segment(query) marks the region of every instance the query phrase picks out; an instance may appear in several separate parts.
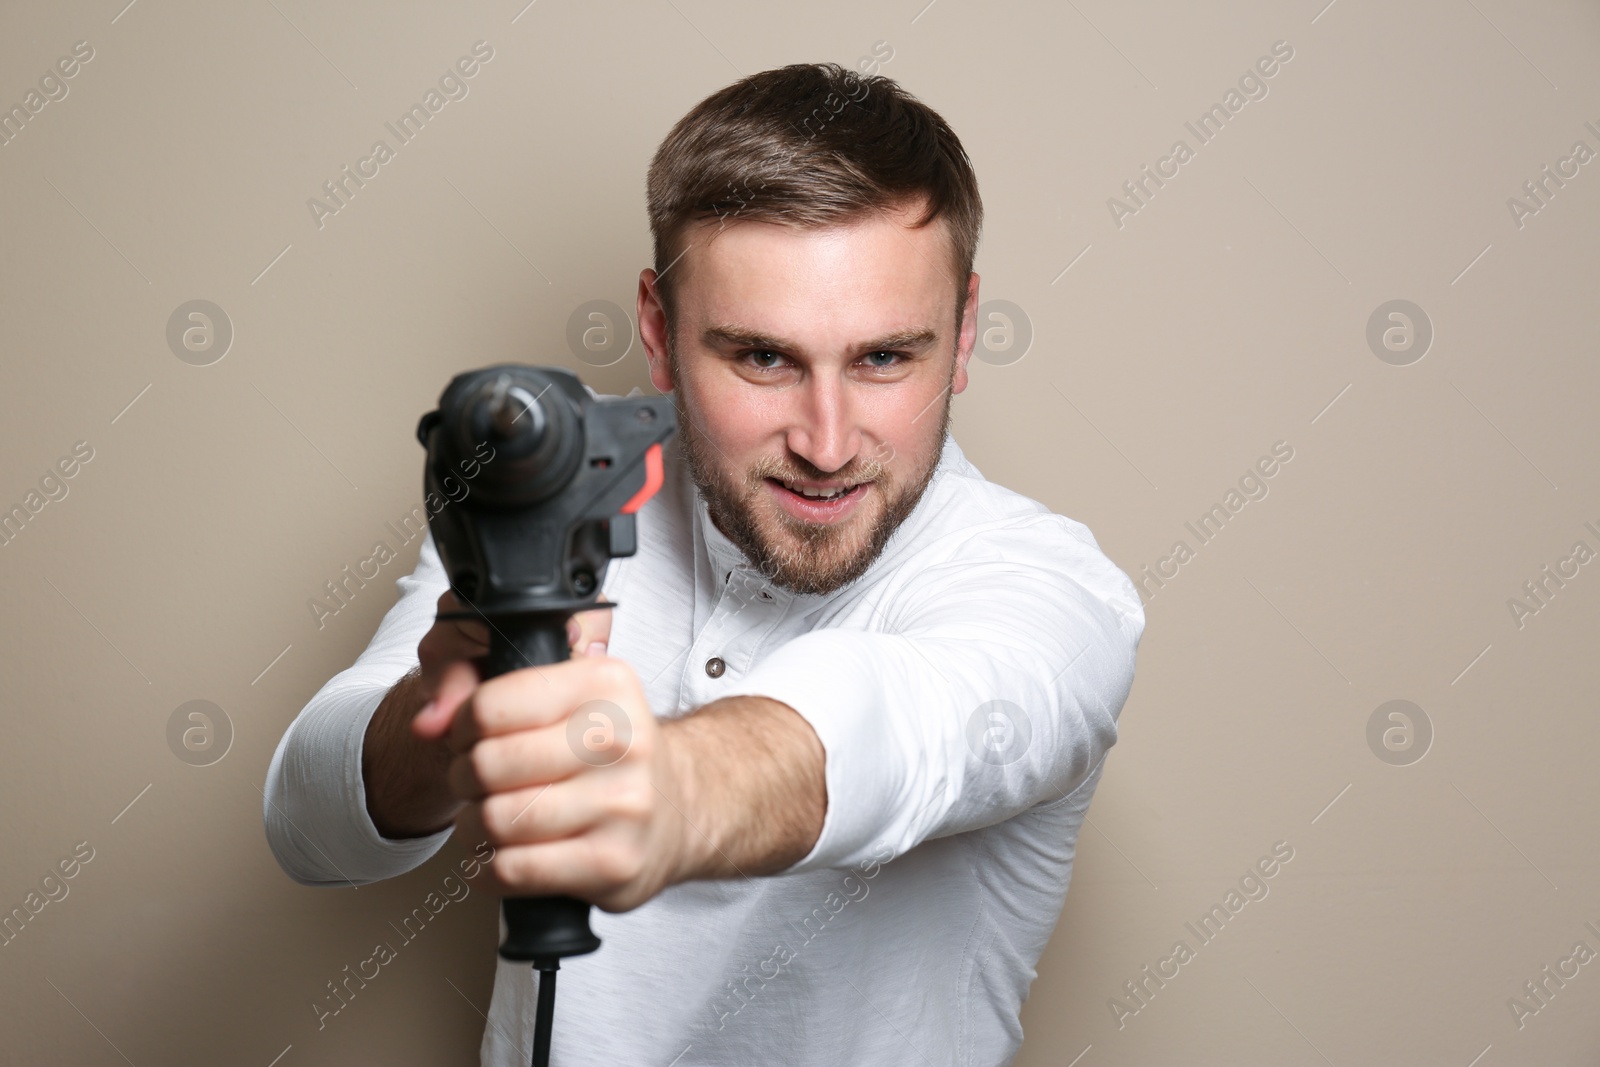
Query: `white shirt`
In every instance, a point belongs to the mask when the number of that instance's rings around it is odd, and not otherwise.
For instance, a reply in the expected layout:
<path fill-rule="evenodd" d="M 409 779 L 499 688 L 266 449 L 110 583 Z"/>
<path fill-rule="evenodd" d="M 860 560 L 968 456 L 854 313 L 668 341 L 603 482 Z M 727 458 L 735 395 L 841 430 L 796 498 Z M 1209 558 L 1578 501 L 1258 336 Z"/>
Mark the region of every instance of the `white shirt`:
<path fill-rule="evenodd" d="M 1087 527 L 982 477 L 947 434 L 936 473 L 919 503 L 861 579 L 829 595 L 795 595 L 768 583 L 711 521 L 672 437 L 664 448 L 666 484 L 638 513 L 638 555 L 611 563 L 602 590 L 616 607 L 607 653 L 634 666 L 657 717 L 669 720 L 725 695 L 759 694 L 787 703 L 812 725 L 825 748 L 826 820 L 811 854 L 779 876 L 677 884 L 630 913 L 592 912 L 599 952 L 564 960 L 557 988 L 553 1065 L 893 1065 L 985 1067 L 1010 1063 L 1022 1040 L 1018 1014 L 1065 898 L 1078 834 L 1131 683 L 1145 615 L 1131 580 L 1102 553 Z M 268 839 L 281 867 L 301 885 L 344 886 L 398 876 L 430 859 L 453 830 L 406 841 L 380 837 L 366 809 L 360 757 L 367 722 L 388 689 L 412 667 L 447 581 L 431 537 L 366 651 L 313 697 L 282 737 L 268 773 L 264 811 Z M 530 1062 L 536 985 L 530 966 L 499 960 L 481 1063 L 519 1067 Z M 715 656 L 726 665 L 717 678 L 705 666 Z"/>

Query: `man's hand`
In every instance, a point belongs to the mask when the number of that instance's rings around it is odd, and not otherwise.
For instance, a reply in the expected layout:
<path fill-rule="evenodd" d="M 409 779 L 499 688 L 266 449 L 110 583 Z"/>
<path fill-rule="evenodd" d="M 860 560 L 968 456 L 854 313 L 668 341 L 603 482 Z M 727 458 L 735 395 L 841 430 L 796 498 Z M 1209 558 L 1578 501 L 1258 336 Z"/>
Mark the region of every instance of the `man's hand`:
<path fill-rule="evenodd" d="M 463 803 L 448 789 L 447 772 L 454 755 L 442 740 L 456 709 L 471 693 L 478 679 L 471 661 L 487 652 L 488 629 L 482 621 L 437 619 L 418 645 L 419 667 L 396 682 L 372 716 L 363 739 L 362 770 L 367 810 L 379 834 L 392 840 L 425 836 L 448 827 Z M 603 653 L 610 630 L 610 609 L 579 613 L 568 633 L 573 654 Z M 447 591 L 438 600 L 439 615 L 458 610 L 457 600 Z"/>
<path fill-rule="evenodd" d="M 448 665 L 440 693 L 471 692 L 469 697 L 444 706 L 427 721 L 454 755 L 447 772 L 450 789 L 465 805 L 456 815 L 456 827 L 471 840 L 489 840 L 497 849 L 490 868 L 503 896 L 578 896 L 612 912 L 634 909 L 668 886 L 692 879 L 747 877 L 781 872 L 809 854 L 820 834 L 827 807 L 824 747 L 806 719 L 782 702 L 759 696 L 725 697 L 673 721 L 657 723 L 634 668 L 623 660 L 601 655 L 509 672 L 480 684 L 469 663 Z"/>
<path fill-rule="evenodd" d="M 691 873 L 700 856 L 684 813 L 685 777 L 652 712 L 635 671 L 624 660 L 599 656 L 514 671 L 477 685 L 455 716 L 446 740 L 455 757 L 448 772 L 451 789 L 468 805 L 457 815 L 456 828 L 470 840 L 488 840 L 497 848 L 491 867 L 504 895 L 525 896 L 572 895 L 611 911 L 630 910 Z M 448 667 L 442 693 L 473 685 L 466 664 Z"/>

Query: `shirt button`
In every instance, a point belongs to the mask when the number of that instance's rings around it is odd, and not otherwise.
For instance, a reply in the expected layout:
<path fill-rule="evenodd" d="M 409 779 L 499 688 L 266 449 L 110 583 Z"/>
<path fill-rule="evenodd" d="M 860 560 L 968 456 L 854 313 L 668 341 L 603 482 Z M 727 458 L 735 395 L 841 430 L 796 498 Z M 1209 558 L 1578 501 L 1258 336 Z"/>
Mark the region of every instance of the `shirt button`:
<path fill-rule="evenodd" d="M 713 678 L 719 678 L 724 672 L 726 666 L 724 660 L 719 657 L 713 657 L 708 659 L 705 665 L 706 674 Z"/>

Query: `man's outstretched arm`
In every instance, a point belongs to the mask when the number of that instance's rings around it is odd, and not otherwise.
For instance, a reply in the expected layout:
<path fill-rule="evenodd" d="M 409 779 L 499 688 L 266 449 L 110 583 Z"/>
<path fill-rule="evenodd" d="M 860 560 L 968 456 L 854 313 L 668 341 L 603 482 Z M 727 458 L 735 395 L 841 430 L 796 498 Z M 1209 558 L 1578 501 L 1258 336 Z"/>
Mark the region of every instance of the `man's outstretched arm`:
<path fill-rule="evenodd" d="M 686 794 L 684 815 L 693 828 L 679 880 L 754 876 L 779 873 L 808 855 L 820 834 L 827 808 L 824 747 L 809 723 L 789 706 L 763 696 L 731 696 L 706 705 L 686 717 L 664 724 L 663 736 L 678 765 Z"/>
<path fill-rule="evenodd" d="M 1128 693 L 1144 617 L 1131 584 L 1089 540 L 1049 515 L 1036 531 L 1008 531 L 989 561 L 963 554 L 923 568 L 922 581 L 886 614 L 885 630 L 830 628 L 810 631 L 776 649 L 743 681 L 748 693 L 710 703 L 681 719 L 660 724 L 649 709 L 639 678 L 627 661 L 603 656 L 510 673 L 480 684 L 451 720 L 429 726 L 456 752 L 448 781 L 465 805 L 455 819 L 462 832 L 497 846 L 492 870 L 508 895 L 575 895 L 614 912 L 635 908 L 666 887 L 689 879 L 767 874 L 856 864 L 888 847 L 897 855 L 930 838 L 993 825 L 1024 811 L 1065 800 L 1094 773 L 1116 737 L 1116 718 Z"/>

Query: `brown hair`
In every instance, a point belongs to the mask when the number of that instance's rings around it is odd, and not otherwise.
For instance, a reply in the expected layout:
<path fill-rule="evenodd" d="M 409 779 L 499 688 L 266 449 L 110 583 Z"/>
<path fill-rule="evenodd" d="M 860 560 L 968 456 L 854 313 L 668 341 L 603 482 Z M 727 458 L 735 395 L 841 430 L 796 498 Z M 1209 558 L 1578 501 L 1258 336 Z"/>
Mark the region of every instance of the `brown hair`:
<path fill-rule="evenodd" d="M 674 310 L 671 268 L 682 254 L 683 232 L 691 222 L 713 218 L 784 223 L 808 228 L 849 222 L 867 213 L 925 198 L 925 209 L 914 227 L 945 217 L 952 244 L 958 329 L 981 228 L 982 205 L 973 168 L 958 138 L 938 114 L 882 74 L 863 78 L 835 63 L 791 65 L 751 75 L 708 96 L 677 123 L 656 151 L 647 176 L 647 199 L 659 293 L 670 322 Z"/>

